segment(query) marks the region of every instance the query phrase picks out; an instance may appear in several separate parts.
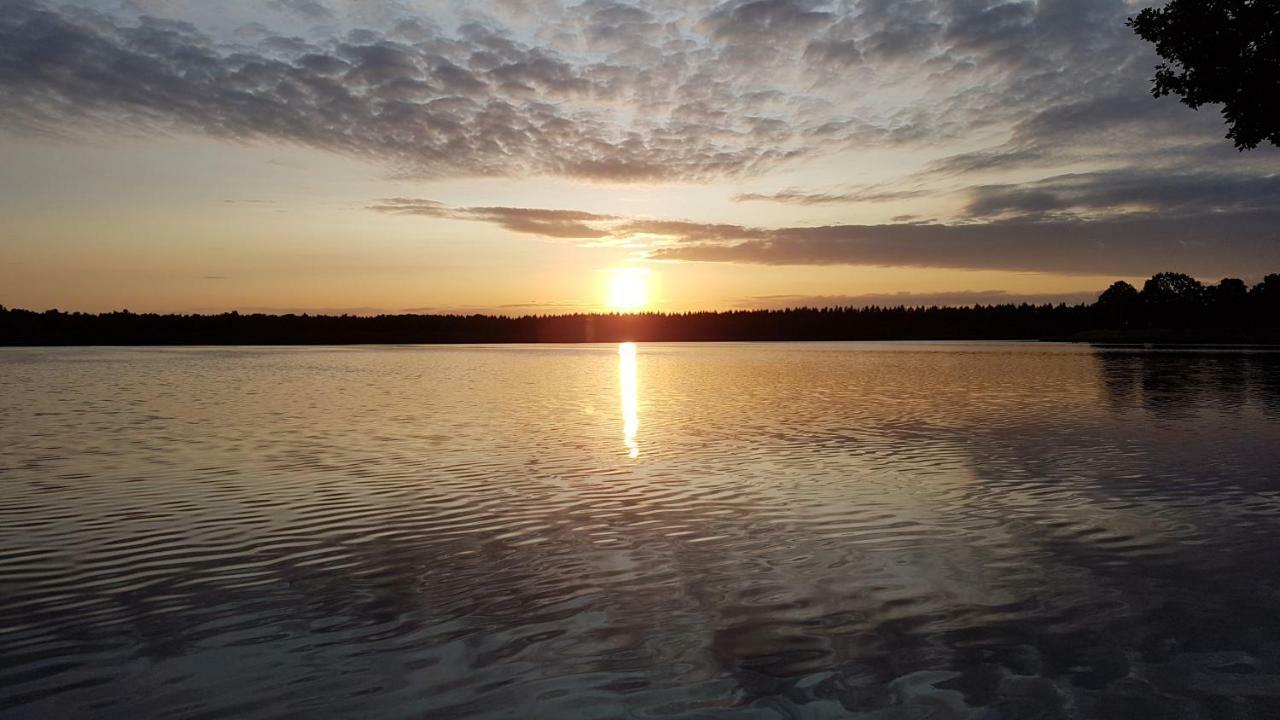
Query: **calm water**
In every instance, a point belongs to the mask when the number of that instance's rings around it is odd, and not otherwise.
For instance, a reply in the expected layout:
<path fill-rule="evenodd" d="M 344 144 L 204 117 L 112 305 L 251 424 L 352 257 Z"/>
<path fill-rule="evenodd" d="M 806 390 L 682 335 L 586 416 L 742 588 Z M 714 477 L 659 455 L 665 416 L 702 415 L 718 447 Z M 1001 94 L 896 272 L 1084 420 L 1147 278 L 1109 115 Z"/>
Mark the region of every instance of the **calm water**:
<path fill-rule="evenodd" d="M 0 717 L 772 718 L 1276 718 L 1280 685 L 1280 353 L 1105 351 L 1078 346 L 855 343 L 298 349 L 5 349 L 0 363 Z"/>

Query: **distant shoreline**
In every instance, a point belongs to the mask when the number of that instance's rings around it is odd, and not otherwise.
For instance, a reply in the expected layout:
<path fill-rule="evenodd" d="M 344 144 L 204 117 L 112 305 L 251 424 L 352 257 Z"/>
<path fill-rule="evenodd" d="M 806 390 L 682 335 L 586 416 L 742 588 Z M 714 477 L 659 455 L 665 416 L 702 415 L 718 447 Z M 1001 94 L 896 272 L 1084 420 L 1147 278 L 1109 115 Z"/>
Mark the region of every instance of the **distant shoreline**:
<path fill-rule="evenodd" d="M 22 343 L 0 342 L 0 349 L 49 348 L 268 348 L 345 347 L 387 347 L 402 346 L 447 347 L 519 345 L 615 345 L 626 342 L 653 344 L 725 344 L 743 343 L 764 344 L 847 343 L 1002 343 L 1081 345 L 1118 350 L 1169 349 L 1280 349 L 1280 340 L 1229 342 L 1213 341 L 1157 342 L 1129 341 L 1098 341 L 1055 338 L 1030 339 L 1016 338 L 1001 339 L 983 338 L 921 338 L 797 339 L 777 340 L 737 339 L 695 340 L 665 340 L 521 341 L 505 341 L 341 342 L 221 342 L 199 341 L 185 342 L 51 343 Z"/>
<path fill-rule="evenodd" d="M 217 315 L 138 314 L 125 311 L 96 314 L 0 309 L 0 347 L 103 346 L 250 346 L 534 344 L 649 342 L 996 341 L 1060 342 L 1140 346 L 1280 346 L 1280 318 L 1270 312 L 1218 317 L 1204 310 L 1184 316 L 1164 314 L 1159 319 L 1185 320 L 1183 327 L 1113 327 L 1118 322 L 1131 322 L 1101 302 L 1090 305 L 1003 305 L 956 307 L 805 308 L 677 313 L 585 314 L 510 317 L 485 315 L 389 315 L 369 316 L 281 315 L 226 313 Z"/>

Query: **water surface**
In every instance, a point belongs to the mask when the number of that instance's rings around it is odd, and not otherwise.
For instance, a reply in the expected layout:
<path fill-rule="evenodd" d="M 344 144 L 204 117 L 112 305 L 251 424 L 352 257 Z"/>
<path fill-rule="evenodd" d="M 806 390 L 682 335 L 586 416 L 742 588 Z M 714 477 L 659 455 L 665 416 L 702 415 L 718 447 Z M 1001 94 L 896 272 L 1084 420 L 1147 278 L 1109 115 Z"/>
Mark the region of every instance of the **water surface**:
<path fill-rule="evenodd" d="M 1280 699 L 1280 355 L 1272 352 L 1111 350 L 1052 344 L 743 344 L 328 348 L 0 349 L 0 717 L 770 718 L 1270 718 Z"/>

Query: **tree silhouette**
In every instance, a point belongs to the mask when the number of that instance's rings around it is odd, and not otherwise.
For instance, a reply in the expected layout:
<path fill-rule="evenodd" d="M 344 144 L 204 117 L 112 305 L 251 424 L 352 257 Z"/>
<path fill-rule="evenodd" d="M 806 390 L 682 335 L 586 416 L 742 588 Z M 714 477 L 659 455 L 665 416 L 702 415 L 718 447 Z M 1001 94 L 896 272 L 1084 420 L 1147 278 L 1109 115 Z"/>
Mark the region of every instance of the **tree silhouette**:
<path fill-rule="evenodd" d="M 1126 281 L 1112 284 L 1093 305 L 1010 304 L 961 307 L 803 307 L 780 310 L 737 310 L 718 312 L 541 315 L 516 317 L 479 315 L 399 315 L 351 316 L 242 314 L 234 311 L 216 315 L 164 315 L 121 311 L 92 314 L 54 310 L 39 312 L 0 306 L 0 345 L 299 344 L 403 343 L 535 343 L 552 342 L 822 340 L 946 340 L 1073 339 L 1120 342 L 1260 342 L 1280 344 L 1280 274 L 1270 274 L 1246 293 L 1244 281 L 1228 278 L 1208 288 L 1187 274 L 1164 272 L 1151 277 L 1139 292 Z"/>
<path fill-rule="evenodd" d="M 1194 109 L 1206 104 L 1221 103 L 1223 116 L 1228 126 L 1228 136 L 1239 150 L 1255 148 L 1265 140 L 1280 147 L 1280 0 L 1171 0 L 1164 8 L 1146 8 L 1126 23 L 1142 38 L 1154 44 L 1157 54 L 1165 61 L 1156 67 L 1152 93 L 1156 97 L 1172 94 L 1179 96 L 1184 104 Z"/>
<path fill-rule="evenodd" d="M 1136 288 L 1126 281 L 1116 281 L 1106 290 L 1099 296 L 1098 302 L 1105 304 L 1127 304 L 1136 300 L 1138 296 L 1138 292 Z"/>
<path fill-rule="evenodd" d="M 1204 295 L 1206 312 L 1221 324 L 1232 327 L 1238 327 L 1249 322 L 1249 288 L 1243 280 L 1236 278 L 1223 278 L 1217 285 L 1205 287 Z"/>
<path fill-rule="evenodd" d="M 1103 322 L 1105 327 L 1116 329 L 1129 327 L 1135 318 L 1140 304 L 1139 291 L 1126 281 L 1117 281 L 1100 295 L 1096 304 L 1102 314 Z"/>
<path fill-rule="evenodd" d="M 1183 273 L 1167 272 L 1161 272 L 1153 276 L 1145 282 L 1141 295 L 1146 302 L 1153 303 L 1175 304 L 1192 303 L 1197 302 L 1204 291 L 1203 285 L 1196 279 Z"/>
<path fill-rule="evenodd" d="M 1162 327 L 1185 323 L 1190 319 L 1194 325 L 1194 316 L 1198 313 L 1204 294 L 1204 287 L 1198 280 L 1186 274 L 1170 272 L 1162 272 L 1153 276 L 1145 282 L 1140 295 L 1149 322 L 1157 326 Z"/>
<path fill-rule="evenodd" d="M 1263 282 L 1256 284 L 1252 291 L 1258 293 L 1260 297 L 1265 297 L 1274 300 L 1280 300 L 1280 274 L 1269 274 L 1264 277 Z"/>
<path fill-rule="evenodd" d="M 1268 319 L 1274 321 L 1280 318 L 1280 274 L 1269 274 L 1264 277 L 1263 281 L 1252 288 L 1250 296 L 1258 312 L 1263 315 L 1264 321 Z"/>

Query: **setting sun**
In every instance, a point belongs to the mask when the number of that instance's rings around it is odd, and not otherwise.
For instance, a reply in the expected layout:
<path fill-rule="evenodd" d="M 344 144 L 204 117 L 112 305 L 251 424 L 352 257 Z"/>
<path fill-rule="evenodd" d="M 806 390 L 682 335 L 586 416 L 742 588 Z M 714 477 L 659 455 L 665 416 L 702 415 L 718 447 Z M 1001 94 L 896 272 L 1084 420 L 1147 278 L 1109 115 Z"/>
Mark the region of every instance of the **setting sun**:
<path fill-rule="evenodd" d="M 624 268 L 611 270 L 608 285 L 608 304 L 611 309 L 621 311 L 633 311 L 643 309 L 649 302 L 648 286 L 649 270 L 641 268 Z"/>

